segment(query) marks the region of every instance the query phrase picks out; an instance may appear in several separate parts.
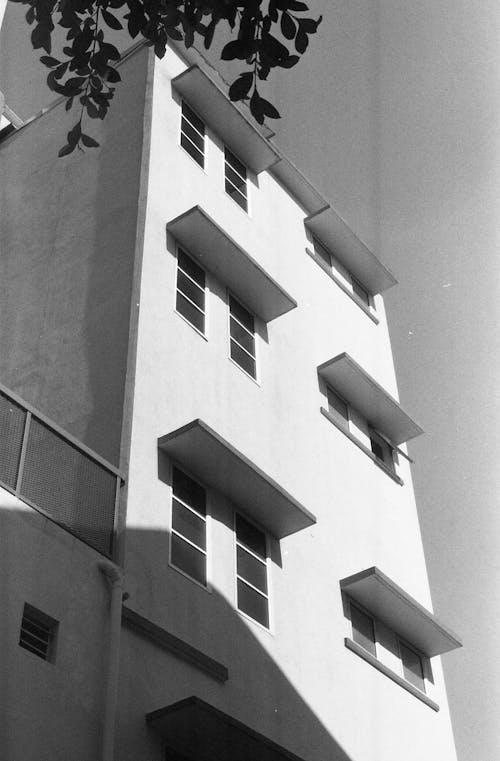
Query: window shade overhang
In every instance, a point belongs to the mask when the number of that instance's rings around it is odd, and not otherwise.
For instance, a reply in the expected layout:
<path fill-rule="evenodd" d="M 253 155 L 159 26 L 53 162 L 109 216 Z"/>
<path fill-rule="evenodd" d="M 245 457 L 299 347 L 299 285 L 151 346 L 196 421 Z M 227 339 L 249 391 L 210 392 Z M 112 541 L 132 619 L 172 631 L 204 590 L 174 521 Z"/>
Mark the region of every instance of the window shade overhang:
<path fill-rule="evenodd" d="M 307 217 L 305 221 L 306 226 L 331 252 L 361 284 L 372 294 L 381 293 L 396 284 L 396 280 L 392 274 L 355 234 L 346 223 L 330 205 Z"/>
<path fill-rule="evenodd" d="M 363 416 L 374 429 L 378 430 L 389 439 L 392 444 L 399 445 L 423 433 L 422 428 L 410 418 L 397 401 L 387 392 L 346 353 L 342 353 L 319 366 L 318 373 L 336 391 Z"/>
<path fill-rule="evenodd" d="M 339 581 L 341 590 L 346 593 L 355 601 L 361 604 L 370 612 L 403 638 L 416 647 L 429 657 L 439 655 L 462 646 L 460 639 L 431 613 L 376 567 L 372 567 Z"/>
<path fill-rule="evenodd" d="M 218 226 L 216 222 L 199 206 L 195 206 L 167 223 L 167 229 L 185 249 L 191 255 L 198 260 L 202 267 L 210 271 L 236 295 L 249 309 L 266 322 L 273 320 L 297 306 L 297 302 L 244 250 Z"/>
<path fill-rule="evenodd" d="M 251 170 L 257 174 L 269 168 L 279 157 L 277 151 L 253 124 L 249 118 L 229 98 L 222 88 L 205 72 L 198 65 L 193 65 L 172 80 L 172 86 L 228 146 Z"/>
<path fill-rule="evenodd" d="M 147 714 L 146 719 L 147 723 L 160 734 L 169 749 L 183 756 L 203 761 L 302 761 L 299 757 L 237 720 L 196 697 L 192 696 Z"/>
<path fill-rule="evenodd" d="M 181 466 L 185 467 L 196 478 L 227 496 L 237 508 L 242 510 L 278 539 L 308 527 L 316 522 L 316 518 L 271 478 L 200 419 L 196 419 L 184 426 L 160 438 L 158 442 L 159 448 Z"/>

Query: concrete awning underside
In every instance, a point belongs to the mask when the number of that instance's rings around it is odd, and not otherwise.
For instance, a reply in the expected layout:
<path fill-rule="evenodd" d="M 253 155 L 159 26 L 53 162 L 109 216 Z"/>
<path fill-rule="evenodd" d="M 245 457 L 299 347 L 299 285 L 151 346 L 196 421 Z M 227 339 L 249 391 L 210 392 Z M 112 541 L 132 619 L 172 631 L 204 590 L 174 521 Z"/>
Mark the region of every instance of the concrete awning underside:
<path fill-rule="evenodd" d="M 198 761 L 303 761 L 298 757 L 246 725 L 196 697 L 193 696 L 147 714 L 146 722 L 159 733 L 166 743 L 167 747 L 183 757 L 196 759 Z"/>
<path fill-rule="evenodd" d="M 167 223 L 167 229 L 190 255 L 197 259 L 203 268 L 209 270 L 223 283 L 252 311 L 266 323 L 297 307 L 297 302 L 199 206 L 195 206 Z"/>
<path fill-rule="evenodd" d="M 355 409 L 363 416 L 372 427 L 389 439 L 392 444 L 398 445 L 423 433 L 422 428 L 403 410 L 398 402 L 345 352 L 329 360 L 318 367 L 318 374 Z"/>
<path fill-rule="evenodd" d="M 399 635 L 418 648 L 429 657 L 439 655 L 462 646 L 460 639 L 431 613 L 376 567 L 372 567 L 341 580 L 340 585 L 341 589 Z"/>
<path fill-rule="evenodd" d="M 271 478 L 199 418 L 157 440 L 159 448 L 181 466 L 202 482 L 224 494 L 238 508 L 245 512 L 271 534 L 279 539 L 308 527 L 316 522 L 316 518 Z"/>

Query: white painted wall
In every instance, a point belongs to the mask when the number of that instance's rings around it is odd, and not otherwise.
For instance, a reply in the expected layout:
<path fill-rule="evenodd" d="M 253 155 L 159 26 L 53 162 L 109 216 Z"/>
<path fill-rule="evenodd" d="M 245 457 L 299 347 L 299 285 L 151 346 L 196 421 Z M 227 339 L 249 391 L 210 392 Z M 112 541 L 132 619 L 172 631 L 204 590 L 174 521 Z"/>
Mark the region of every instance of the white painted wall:
<path fill-rule="evenodd" d="M 222 687 L 128 633 L 125 638 L 119 757 L 132 760 L 147 746 L 152 758 L 161 758 L 161 746 L 136 717 L 194 693 L 310 761 L 348 758 L 358 761 L 420 761 L 426 757 L 452 761 L 455 756 L 439 659 L 434 659 L 432 697 L 442 706 L 437 714 L 345 648 L 343 640 L 350 630 L 342 609 L 338 580 L 374 564 L 430 609 L 430 598 L 408 463 L 401 459 L 400 473 L 406 485 L 398 486 L 318 411 L 325 402 L 318 380 L 316 366 L 345 350 L 395 396 L 397 391 L 382 298 L 376 298 L 378 326 L 305 254 L 304 211 L 267 172 L 250 182 L 250 215 L 246 215 L 223 191 L 223 147 L 214 132 L 208 131 L 205 172 L 179 146 L 180 102 L 171 89 L 171 79 L 185 68 L 183 62 L 171 52 L 156 67 L 140 303 L 129 486 L 126 562 L 131 607 L 228 666 L 231 679 Z M 235 611 L 233 508 L 221 494 L 210 493 L 210 591 L 200 588 L 167 565 L 171 494 L 167 461 L 157 453 L 157 438 L 199 416 L 318 516 L 318 525 L 273 544 L 272 582 L 273 626 L 269 633 Z M 228 359 L 228 322 L 225 284 L 208 275 L 208 340 L 202 337 L 174 311 L 176 278 L 175 245 L 165 234 L 166 223 L 197 203 L 298 301 L 298 308 L 258 330 L 259 384 L 255 383 Z"/>

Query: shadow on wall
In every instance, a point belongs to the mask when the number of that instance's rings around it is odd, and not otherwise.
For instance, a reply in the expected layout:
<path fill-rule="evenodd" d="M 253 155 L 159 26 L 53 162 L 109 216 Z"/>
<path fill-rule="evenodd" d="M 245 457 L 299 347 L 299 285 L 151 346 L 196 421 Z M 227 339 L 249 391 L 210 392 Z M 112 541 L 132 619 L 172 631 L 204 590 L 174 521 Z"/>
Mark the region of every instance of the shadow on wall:
<path fill-rule="evenodd" d="M 103 556 L 31 508 L 21 509 L 12 506 L 8 494 L 0 505 L 2 631 L 0 644 L 4 658 L 0 691 L 3 706 L 7 706 L 0 723 L 0 739 L 5 761 L 38 761 L 45 758 L 57 761 L 94 761 L 98 757 L 107 657 L 109 613 L 109 592 L 98 568 Z M 296 755 L 305 761 L 351 761 L 234 608 L 214 588 L 211 595 L 171 570 L 171 580 L 182 582 L 182 604 L 174 611 L 157 599 L 154 614 L 169 633 L 227 667 L 230 676 L 224 683 L 182 655 L 127 626 L 122 629 L 120 692 L 120 704 L 117 721 L 116 756 L 121 761 L 165 759 L 165 747 L 170 746 L 187 761 L 240 761 L 234 754 L 222 758 L 220 742 L 216 753 L 208 739 L 198 736 L 195 756 L 186 730 L 166 738 L 145 723 L 145 715 L 194 695 L 283 748 L 282 755 L 267 755 L 263 745 L 260 760 L 286 761 Z M 26 602 L 59 622 L 56 654 L 52 664 L 18 646 L 23 607 Z M 168 559 L 168 532 L 129 530 L 131 543 L 141 554 L 144 564 L 151 557 Z M 142 588 L 137 590 L 125 604 L 140 609 Z"/>

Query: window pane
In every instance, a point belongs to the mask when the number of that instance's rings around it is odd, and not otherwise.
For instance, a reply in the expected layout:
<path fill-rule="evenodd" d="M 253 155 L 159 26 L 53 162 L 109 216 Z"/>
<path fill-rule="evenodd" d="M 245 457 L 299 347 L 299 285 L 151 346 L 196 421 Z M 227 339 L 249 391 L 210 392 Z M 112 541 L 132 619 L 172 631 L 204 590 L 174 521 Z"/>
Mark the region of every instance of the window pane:
<path fill-rule="evenodd" d="M 360 300 L 368 306 L 370 305 L 370 300 L 368 292 L 352 277 L 352 282 L 353 292 Z"/>
<path fill-rule="evenodd" d="M 225 159 L 227 163 L 226 166 L 230 167 L 246 179 L 247 175 L 247 170 L 245 165 L 226 147 L 225 150 Z"/>
<path fill-rule="evenodd" d="M 261 591 L 267 594 L 267 566 L 259 560 L 254 557 L 241 547 L 237 547 L 237 573 L 246 580 Z"/>
<path fill-rule="evenodd" d="M 266 543 L 265 534 L 250 523 L 239 514 L 236 514 L 236 536 L 238 543 L 242 544 L 264 560 L 265 560 L 267 555 L 266 550 Z"/>
<path fill-rule="evenodd" d="M 177 287 L 182 293 L 197 305 L 200 309 L 204 311 L 205 303 L 205 292 L 196 284 L 191 280 L 179 269 L 177 275 Z"/>
<path fill-rule="evenodd" d="M 181 314 L 201 332 L 204 333 L 205 323 L 205 318 L 203 314 L 184 297 L 178 291 L 176 302 L 176 309 Z"/>
<path fill-rule="evenodd" d="M 227 163 L 225 169 L 225 175 L 227 180 L 234 186 L 246 197 L 246 177 L 243 177 L 232 169 Z"/>
<path fill-rule="evenodd" d="M 173 491 L 174 495 L 202 515 L 206 516 L 206 493 L 204 488 L 184 473 L 176 468 L 173 468 Z"/>
<path fill-rule="evenodd" d="M 374 626 L 372 618 L 356 607 L 352 605 L 350 606 L 351 614 L 351 622 L 352 626 L 353 640 L 373 655 L 376 655 Z"/>
<path fill-rule="evenodd" d="M 249 210 L 246 197 L 242 195 L 240 191 L 236 189 L 233 185 L 226 180 L 225 185 L 225 189 L 227 194 L 231 196 L 236 203 L 245 211 Z"/>
<path fill-rule="evenodd" d="M 403 667 L 404 678 L 425 693 L 425 686 L 422 662 L 420 656 L 415 652 L 400 642 L 400 651 Z"/>
<path fill-rule="evenodd" d="M 331 269 L 331 255 L 323 245 L 316 239 L 314 239 L 314 251 L 316 255 L 320 257 L 325 264 Z"/>
<path fill-rule="evenodd" d="M 251 354 L 255 355 L 255 343 L 253 334 L 251 334 L 231 317 L 230 322 L 230 331 L 231 337 L 235 339 L 240 344 Z"/>
<path fill-rule="evenodd" d="M 382 446 L 376 441 L 372 438 L 371 441 L 371 446 L 372 452 L 375 456 L 376 457 L 383 462 L 384 460 L 384 452 Z"/>
<path fill-rule="evenodd" d="M 234 315 L 239 322 L 243 325 L 252 333 L 254 333 L 254 320 L 253 315 L 244 308 L 240 303 L 230 296 L 229 301 L 230 311 L 231 315 Z"/>
<path fill-rule="evenodd" d="M 192 542 L 202 549 L 206 549 L 206 524 L 204 519 L 196 515 L 174 499 L 172 507 L 172 527 L 185 538 Z"/>
<path fill-rule="evenodd" d="M 268 628 L 269 626 L 269 618 L 268 603 L 267 599 L 245 584 L 240 580 L 238 580 L 238 608 L 252 618 Z"/>
<path fill-rule="evenodd" d="M 181 145 L 202 168 L 204 168 L 204 154 L 181 132 Z"/>
<path fill-rule="evenodd" d="M 327 395 L 329 410 L 333 415 L 343 423 L 346 424 L 348 423 L 348 405 L 331 389 L 327 387 Z"/>
<path fill-rule="evenodd" d="M 256 369 L 255 360 L 247 354 L 247 353 L 231 340 L 231 350 L 230 354 L 232 359 L 244 370 L 252 377 L 256 378 Z"/>
<path fill-rule="evenodd" d="M 172 534 L 171 539 L 171 561 L 173 565 L 204 585 L 206 585 L 206 557 L 204 553 L 197 550 L 176 535 Z"/>
<path fill-rule="evenodd" d="M 199 132 L 185 119 L 183 119 L 181 128 L 183 133 L 191 140 L 200 151 L 202 154 L 204 150 L 204 136 L 199 134 Z"/>
<path fill-rule="evenodd" d="M 182 105 L 182 113 L 200 133 L 205 134 L 205 126 L 204 122 L 200 119 L 188 105 L 187 103 L 183 102 Z"/>
<path fill-rule="evenodd" d="M 179 267 L 193 279 L 201 288 L 205 288 L 205 271 L 180 249 L 178 251 L 178 263 Z"/>

